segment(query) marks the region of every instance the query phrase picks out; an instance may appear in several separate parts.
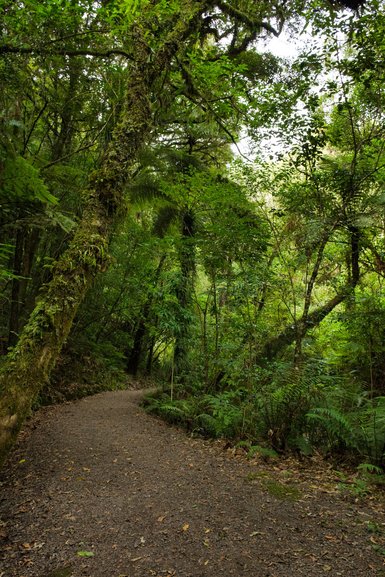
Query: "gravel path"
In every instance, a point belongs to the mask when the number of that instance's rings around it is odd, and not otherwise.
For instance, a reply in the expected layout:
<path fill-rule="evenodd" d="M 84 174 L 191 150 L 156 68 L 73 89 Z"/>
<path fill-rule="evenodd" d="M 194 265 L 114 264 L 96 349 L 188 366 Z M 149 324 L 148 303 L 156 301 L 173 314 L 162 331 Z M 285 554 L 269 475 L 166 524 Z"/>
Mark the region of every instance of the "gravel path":
<path fill-rule="evenodd" d="M 256 464 L 235 460 L 220 444 L 193 438 L 146 414 L 138 405 L 139 393 L 134 390 L 104 393 L 75 402 L 39 411 L 27 427 L 1 476 L 0 495 L 0 577 L 231 577 L 309 577 L 332 576 L 368 577 L 385 575 L 384 557 L 374 551 L 378 533 L 385 528 L 380 506 L 375 511 L 364 504 L 348 502 L 337 495 L 327 494 L 302 484 L 295 496 L 288 494 L 284 499 L 271 496 Z"/>

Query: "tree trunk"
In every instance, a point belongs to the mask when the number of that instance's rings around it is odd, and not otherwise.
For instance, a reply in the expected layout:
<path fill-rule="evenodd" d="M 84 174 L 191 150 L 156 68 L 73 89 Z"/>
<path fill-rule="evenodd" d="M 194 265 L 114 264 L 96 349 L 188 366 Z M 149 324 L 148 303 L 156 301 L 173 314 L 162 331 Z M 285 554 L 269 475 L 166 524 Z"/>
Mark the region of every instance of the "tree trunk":
<path fill-rule="evenodd" d="M 91 175 L 89 187 L 86 192 L 86 205 L 81 222 L 69 247 L 55 266 L 52 279 L 45 294 L 38 303 L 21 337 L 0 377 L 0 460 L 3 459 L 14 440 L 36 396 L 46 381 L 67 338 L 78 307 L 95 275 L 106 267 L 108 243 L 115 215 L 122 208 L 123 200 L 122 190 L 138 151 L 148 135 L 151 121 L 151 114 L 148 96 L 149 88 L 143 80 L 143 74 L 133 74 L 127 90 L 126 105 L 122 113 L 121 120 L 115 131 L 114 137 L 102 160 L 100 168 Z"/>
<path fill-rule="evenodd" d="M 129 353 L 127 363 L 127 372 L 135 376 L 137 375 L 140 364 L 142 360 L 144 339 L 146 335 L 149 318 L 153 301 L 153 292 L 150 291 L 143 306 L 143 310 L 138 322 L 135 332 L 133 345 L 131 350 Z M 154 275 L 153 286 L 156 287 L 167 255 L 162 255 Z"/>
<path fill-rule="evenodd" d="M 12 280 L 10 309 L 8 329 L 8 347 L 13 347 L 16 343 L 18 338 L 19 328 L 20 297 L 20 277 L 22 270 L 24 239 L 24 234 L 21 229 L 17 229 L 16 234 L 15 250 L 14 254 L 12 271 L 15 276 Z"/>
<path fill-rule="evenodd" d="M 182 217 L 182 233 L 180 250 L 179 254 L 180 270 L 180 280 L 176 292 L 176 297 L 178 301 L 180 312 L 180 316 L 178 330 L 175 338 L 174 357 L 175 375 L 180 376 L 184 369 L 186 364 L 189 336 L 189 320 L 188 315 L 191 304 L 191 297 L 193 289 L 193 283 L 195 268 L 195 248 L 193 243 L 195 234 L 195 220 L 194 215 L 191 210 L 186 210 Z"/>
<path fill-rule="evenodd" d="M 276 337 L 267 342 L 264 347 L 258 358 L 261 359 L 265 358 L 272 359 L 278 354 L 278 352 L 291 344 L 296 340 L 298 333 L 298 327 L 294 324 L 288 326 Z M 346 299 L 349 293 L 338 294 L 324 305 L 318 308 L 308 315 L 306 319 L 301 318 L 297 324 L 302 326 L 301 335 L 305 335 L 308 329 L 318 326 L 320 323 L 332 310 Z"/>

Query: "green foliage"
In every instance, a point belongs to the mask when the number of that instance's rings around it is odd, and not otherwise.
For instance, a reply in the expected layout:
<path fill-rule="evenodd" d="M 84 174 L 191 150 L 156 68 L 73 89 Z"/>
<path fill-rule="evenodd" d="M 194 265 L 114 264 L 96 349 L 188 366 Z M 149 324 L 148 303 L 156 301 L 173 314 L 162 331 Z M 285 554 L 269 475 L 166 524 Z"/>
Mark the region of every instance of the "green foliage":
<path fill-rule="evenodd" d="M 345 371 L 349 371 L 357 377 L 374 394 L 381 395 L 384 389 L 383 380 L 385 352 L 385 304 L 381 294 L 369 294 L 373 291 L 368 290 L 363 293 L 360 289 L 356 296 L 354 307 L 339 315 L 338 320 L 342 321 L 345 329 L 339 338 L 339 346 L 334 357 L 334 361 L 338 367 L 344 367 Z"/>
<path fill-rule="evenodd" d="M 205 411 L 198 416 L 198 421 L 205 434 L 216 437 L 242 437 L 244 421 L 244 414 L 242 406 L 239 406 L 239 394 L 228 392 L 220 395 L 205 395 L 202 399 L 201 406 Z"/>
<path fill-rule="evenodd" d="M 57 198 L 50 193 L 46 185 L 41 178 L 37 169 L 30 164 L 27 160 L 20 156 L 12 157 L 6 157 L 0 179 L 0 183 L 3 200 L 16 202 L 27 201 L 34 201 L 47 202 L 53 204 L 57 204 Z"/>
<path fill-rule="evenodd" d="M 239 395 L 236 393 L 223 393 L 221 396 L 205 395 L 201 397 L 191 396 L 184 398 L 177 398 L 171 399 L 169 395 L 165 394 L 160 397 L 148 398 L 145 404 L 148 411 L 159 415 L 168 421 L 182 425 L 192 432 L 200 435 L 213 437 L 238 438 L 244 434 L 245 417 L 244 409 L 239 402 Z"/>
<path fill-rule="evenodd" d="M 13 245 L 0 243 L 0 281 L 7 279 L 17 278 L 17 275 L 14 275 L 12 271 L 8 267 L 8 263 L 11 256 L 13 253 L 14 249 Z"/>
<path fill-rule="evenodd" d="M 383 476 L 384 473 L 382 469 L 379 467 L 370 463 L 361 463 L 357 468 L 357 470 L 361 473 L 365 474 Z"/>
<path fill-rule="evenodd" d="M 170 423 L 181 425 L 185 427 L 189 430 L 193 430 L 199 413 L 199 408 L 194 399 L 171 399 L 169 395 L 165 394 L 159 397 L 154 397 L 148 396 L 145 401 L 145 409 L 149 412 L 160 416 Z"/>
<path fill-rule="evenodd" d="M 345 415 L 333 408 L 315 408 L 310 412 L 306 416 L 309 421 L 318 421 L 325 429 L 329 437 L 329 443 L 332 445 L 336 443 L 338 447 L 341 442 L 345 447 L 352 448 L 357 448 L 357 444 L 354 433 L 354 428 Z"/>
<path fill-rule="evenodd" d="M 368 459 L 374 471 L 376 466 L 383 466 L 385 455 L 385 397 L 379 397 L 372 400 L 367 398 L 360 406 L 343 412 L 339 409 L 334 407 L 321 407 L 315 408 L 307 414 L 307 418 L 313 423 L 313 435 L 320 428 L 326 433 L 326 437 L 323 441 L 329 449 L 341 451 L 347 448 L 363 458 Z"/>
<path fill-rule="evenodd" d="M 309 367 L 291 370 L 287 366 L 285 372 L 281 372 L 283 367 L 279 367 L 271 383 L 256 394 L 255 399 L 259 421 L 257 431 L 263 438 L 268 439 L 273 448 L 280 451 L 289 448 L 299 450 L 304 450 L 305 454 L 309 452 L 309 444 L 307 440 L 309 433 L 306 423 L 306 415 L 308 411 L 324 394 L 324 387 L 321 377 L 312 373 Z M 291 378 L 292 382 L 286 383 L 281 381 Z"/>

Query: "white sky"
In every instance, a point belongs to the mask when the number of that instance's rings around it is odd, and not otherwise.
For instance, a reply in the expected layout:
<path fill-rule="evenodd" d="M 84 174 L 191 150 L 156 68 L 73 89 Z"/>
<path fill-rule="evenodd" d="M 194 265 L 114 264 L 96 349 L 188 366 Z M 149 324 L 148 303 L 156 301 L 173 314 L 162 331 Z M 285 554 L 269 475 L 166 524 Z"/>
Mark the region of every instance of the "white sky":
<path fill-rule="evenodd" d="M 300 51 L 311 38 L 307 33 L 289 39 L 284 30 L 279 37 L 270 37 L 266 40 L 261 40 L 258 45 L 259 52 L 269 52 L 278 57 L 293 60 L 297 57 Z M 255 156 L 252 151 L 252 143 L 248 137 L 243 137 L 238 142 L 238 146 L 232 145 L 231 147 L 235 156 L 243 155 L 252 161 Z M 265 146 L 267 156 L 273 153 L 279 154 L 282 150 L 282 145 L 274 138 L 261 139 L 258 149 L 263 152 Z"/>
<path fill-rule="evenodd" d="M 287 58 L 295 58 L 298 54 L 298 49 L 299 39 L 288 39 L 285 35 L 283 31 L 279 38 L 275 37 L 270 38 L 268 42 L 263 42 L 260 47 L 264 51 L 269 51 L 274 55 L 278 57 Z M 301 44 L 303 45 L 303 40 L 301 40 Z"/>

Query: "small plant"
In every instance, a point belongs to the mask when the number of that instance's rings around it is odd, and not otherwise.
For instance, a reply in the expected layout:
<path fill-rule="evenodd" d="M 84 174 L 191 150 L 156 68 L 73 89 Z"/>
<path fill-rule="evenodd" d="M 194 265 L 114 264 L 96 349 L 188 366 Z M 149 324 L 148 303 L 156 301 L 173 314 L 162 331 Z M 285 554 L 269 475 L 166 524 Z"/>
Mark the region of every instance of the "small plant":
<path fill-rule="evenodd" d="M 243 411 L 236 393 L 230 391 L 215 395 L 206 395 L 203 399 L 203 404 L 206 416 L 200 415 L 200 419 L 210 424 L 213 436 L 218 437 L 237 437 L 241 436 L 243 420 Z M 212 417 L 207 420 L 207 416 Z"/>
<path fill-rule="evenodd" d="M 385 557 L 385 547 L 377 544 L 374 544 L 373 547 L 374 550 L 381 555 Z"/>
<path fill-rule="evenodd" d="M 145 401 L 145 407 L 148 412 L 158 415 L 165 420 L 170 423 L 183 426 L 190 430 L 193 429 L 199 410 L 196 403 L 193 398 L 185 399 L 177 399 L 171 400 L 169 395 L 164 394 L 159 397 L 155 396 L 154 397 L 148 396 Z"/>
<path fill-rule="evenodd" d="M 366 475 L 370 475 L 383 476 L 383 472 L 382 468 L 379 467 L 370 463 L 361 463 L 357 468 L 358 471 L 365 474 Z"/>
<path fill-rule="evenodd" d="M 308 422 L 306 416 L 310 409 L 322 396 L 322 385 L 319 375 L 314 373 L 305 366 L 298 369 L 294 369 L 286 365 L 277 367 L 276 374 L 272 375 L 271 383 L 265 389 L 258 392 L 255 397 L 256 409 L 260 421 L 259 429 L 260 435 L 268 441 L 274 450 L 280 451 L 289 449 L 311 454 L 311 445 L 306 441 L 307 437 Z"/>

